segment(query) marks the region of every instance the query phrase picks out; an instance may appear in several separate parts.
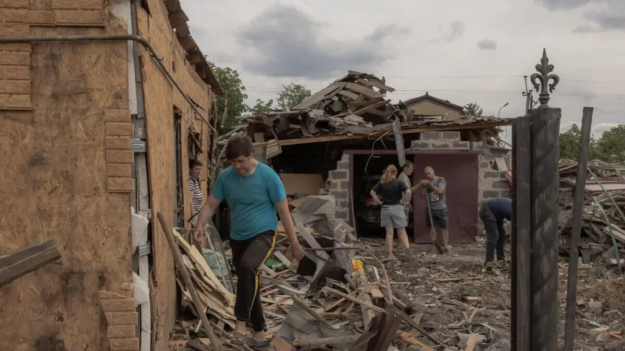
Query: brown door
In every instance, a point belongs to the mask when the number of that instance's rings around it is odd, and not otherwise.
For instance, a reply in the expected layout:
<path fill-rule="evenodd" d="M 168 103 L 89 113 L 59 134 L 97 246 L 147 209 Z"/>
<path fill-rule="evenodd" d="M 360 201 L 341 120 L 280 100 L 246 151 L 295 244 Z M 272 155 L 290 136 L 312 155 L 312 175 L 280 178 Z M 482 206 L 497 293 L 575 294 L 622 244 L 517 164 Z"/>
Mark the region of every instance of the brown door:
<path fill-rule="evenodd" d="M 450 243 L 470 242 L 474 241 L 477 234 L 478 208 L 478 155 L 474 153 L 459 153 L 455 154 L 415 154 L 415 171 L 413 177 L 413 184 L 423 179 L 424 175 L 423 169 L 427 166 L 433 167 L 436 175 L 445 178 L 447 183 L 446 192 L 446 198 L 448 210 L 448 219 L 449 239 Z M 414 211 L 414 238 L 416 243 L 431 243 L 431 239 L 426 227 L 426 200 L 417 194 L 413 199 Z"/>

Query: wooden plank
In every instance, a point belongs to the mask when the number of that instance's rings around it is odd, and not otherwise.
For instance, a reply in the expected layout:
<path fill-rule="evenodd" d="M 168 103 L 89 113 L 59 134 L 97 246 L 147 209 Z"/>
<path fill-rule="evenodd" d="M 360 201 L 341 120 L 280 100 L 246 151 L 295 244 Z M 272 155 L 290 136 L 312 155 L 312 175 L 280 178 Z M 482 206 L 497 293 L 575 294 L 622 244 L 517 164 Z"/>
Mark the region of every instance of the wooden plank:
<path fill-rule="evenodd" d="M 187 51 L 195 47 L 196 45 L 192 37 L 190 36 L 185 36 L 187 37 L 179 38 L 179 41 L 182 47 L 185 51 Z"/>
<path fill-rule="evenodd" d="M 523 165 L 531 170 L 530 192 L 531 196 L 531 228 L 530 235 L 531 241 L 530 266 L 530 321 L 531 325 L 530 336 L 532 350 L 557 350 L 558 302 L 557 298 L 558 278 L 558 258 L 559 246 L 557 229 L 558 217 L 559 173 L 558 169 L 559 151 L 559 145 L 558 140 L 561 115 L 561 110 L 549 108 L 538 108 L 530 111 L 531 127 L 531 162 Z"/>
<path fill-rule="evenodd" d="M 292 110 L 301 110 L 306 109 L 311 107 L 323 99 L 327 95 L 332 93 L 339 89 L 341 89 L 341 85 L 334 83 L 319 91 L 304 100 L 298 104 L 289 108 Z"/>
<path fill-rule="evenodd" d="M 378 114 L 382 116 L 384 115 L 384 113 L 380 111 L 376 111 L 377 108 L 383 106 L 389 102 L 388 100 L 383 100 L 376 103 L 370 105 L 354 112 L 352 113 L 355 115 L 361 115 L 367 113 L 371 113 Z"/>
<path fill-rule="evenodd" d="M 368 85 L 373 86 L 381 90 L 391 92 L 395 91 L 395 89 L 375 80 L 366 80 L 359 78 L 356 81 L 356 82 Z"/>
<path fill-rule="evenodd" d="M 346 85 L 346 89 L 362 94 L 370 98 L 379 98 L 384 96 L 373 90 L 358 84 L 354 83 L 349 83 L 347 84 Z"/>
<path fill-rule="evenodd" d="M 282 253 L 278 251 L 274 251 L 273 254 L 273 255 L 288 267 L 290 266 L 291 262 L 291 261 L 287 259 Z"/>
<path fill-rule="evenodd" d="M 513 179 L 512 224 L 513 233 L 512 238 L 512 299 L 511 338 L 512 350 L 519 351 L 530 351 L 530 251 L 531 245 L 530 236 L 531 208 L 530 191 L 531 169 L 527 166 L 531 158 L 531 123 L 528 117 L 521 117 L 516 119 L 513 125 L 513 155 L 512 166 L 514 175 Z"/>
<path fill-rule="evenodd" d="M 322 249 L 322 248 L 319 244 L 314 238 L 301 223 L 296 223 L 296 225 L 295 226 L 298 232 L 313 249 Z M 316 254 L 325 260 L 329 260 L 329 257 L 327 253 L 323 251 L 316 251 Z"/>
<path fill-rule="evenodd" d="M 471 333 L 469 336 L 465 350 L 466 351 L 472 351 L 474 350 L 476 345 L 477 345 L 479 335 L 474 333 Z"/>
<path fill-rule="evenodd" d="M 169 14 L 168 17 L 172 28 L 176 28 L 186 23 L 189 19 L 182 9 L 179 9 L 181 10 Z"/>
<path fill-rule="evenodd" d="M 584 107 L 583 112 L 580 149 L 578 159 L 578 165 L 576 183 L 574 194 L 573 219 L 571 233 L 571 237 L 569 259 L 569 268 L 567 286 L 567 297 L 565 323 L 565 338 L 564 336 L 565 351 L 573 351 L 574 347 L 575 324 L 577 295 L 578 267 L 578 249 L 582 226 L 585 191 L 587 166 L 589 155 L 590 139 L 592 124 L 593 107 Z"/>
<path fill-rule="evenodd" d="M 337 94 L 350 99 L 354 100 L 358 99 L 360 95 L 358 95 L 352 92 L 345 90 L 339 90 Z"/>
<path fill-rule="evenodd" d="M 336 327 L 331 324 L 310 307 L 303 301 L 295 295 L 292 295 L 291 297 L 295 303 L 297 305 L 322 324 L 330 328 L 331 329 L 337 329 Z"/>
<path fill-rule="evenodd" d="M 22 249 L 10 254 L 0 257 L 0 287 L 8 284 L 14 280 L 24 275 L 44 266 L 61 258 L 61 255 L 51 238 L 45 241 Z"/>

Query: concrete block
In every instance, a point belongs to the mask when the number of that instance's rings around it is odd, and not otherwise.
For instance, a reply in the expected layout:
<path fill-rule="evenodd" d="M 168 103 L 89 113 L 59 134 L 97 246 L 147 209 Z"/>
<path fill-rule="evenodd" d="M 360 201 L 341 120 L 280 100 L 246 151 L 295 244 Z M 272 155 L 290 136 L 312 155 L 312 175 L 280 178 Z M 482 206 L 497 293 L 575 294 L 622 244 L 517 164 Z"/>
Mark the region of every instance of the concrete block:
<path fill-rule="evenodd" d="M 493 188 L 495 189 L 506 190 L 510 188 L 506 180 L 498 180 L 493 183 Z"/>
<path fill-rule="evenodd" d="M 427 142 L 417 141 L 419 140 L 413 140 L 411 145 L 411 149 L 429 149 L 431 146 L 431 144 Z"/>
<path fill-rule="evenodd" d="M 330 182 L 330 187 L 328 188 L 332 191 L 333 190 L 339 190 L 339 183 L 335 181 L 334 182 Z"/>
<path fill-rule="evenodd" d="M 0 23 L 0 37 L 7 38 L 11 37 L 28 36 L 30 35 L 30 24 L 18 24 L 8 23 L 4 24 Z M 27 65 L 31 62 L 28 63 Z"/>
<path fill-rule="evenodd" d="M 426 132 L 420 134 L 420 140 L 441 140 L 441 132 Z"/>
<path fill-rule="evenodd" d="M 130 137 L 134 136 L 134 125 L 130 123 L 106 123 L 106 129 L 107 137 L 116 136 L 125 136 Z"/>
<path fill-rule="evenodd" d="M 440 142 L 432 142 L 431 144 L 431 148 L 434 149 L 449 149 L 451 146 L 451 144 L 447 142 L 442 141 Z"/>
<path fill-rule="evenodd" d="M 501 172 L 495 171 L 485 171 L 484 173 L 484 177 L 485 179 L 490 178 L 497 179 L 501 178 Z"/>
<path fill-rule="evenodd" d="M 343 179 L 344 180 L 348 180 L 348 172 L 346 171 L 340 170 L 342 171 L 335 170 L 329 172 L 329 178 L 333 180 L 339 180 Z"/>
<path fill-rule="evenodd" d="M 335 217 L 338 219 L 347 220 L 349 220 L 349 216 L 347 211 L 336 211 L 335 213 Z"/>
<path fill-rule="evenodd" d="M 30 53 L 16 52 L 0 52 L 0 65 L 19 66 L 30 66 Z M 3 29 L 0 24 L 0 33 Z"/>
<path fill-rule="evenodd" d="M 108 110 L 104 111 L 104 118 L 106 122 L 124 122 L 129 123 L 131 122 L 131 118 L 130 111 L 128 110 Z"/>
<path fill-rule="evenodd" d="M 344 153 L 341 158 L 341 161 L 345 161 L 349 162 L 350 160 L 350 154 Z"/>
<path fill-rule="evenodd" d="M 0 8 L 29 8 L 29 0 L 0 0 Z"/>
<path fill-rule="evenodd" d="M 482 198 L 485 199 L 495 198 L 500 196 L 500 192 L 493 190 L 484 190 L 482 193 Z"/>
<path fill-rule="evenodd" d="M 80 9 L 81 1 L 79 0 L 52 0 L 51 4 L 51 8 L 54 9 Z"/>
<path fill-rule="evenodd" d="M 470 146 L 471 150 L 480 150 L 484 149 L 484 147 L 483 142 L 470 142 Z"/>
<path fill-rule="evenodd" d="M 103 8 L 103 0 L 80 0 L 80 8 L 84 10 L 87 9 L 97 10 Z"/>
<path fill-rule="evenodd" d="M 133 325 L 133 326 L 138 324 L 138 312 L 111 312 L 106 314 L 108 325 Z"/>
<path fill-rule="evenodd" d="M 55 16 L 56 24 L 80 26 L 104 26 L 104 16 L 102 10 L 54 10 Z"/>
<path fill-rule="evenodd" d="M 135 312 L 135 302 L 134 298 L 126 298 L 124 299 L 104 299 L 100 301 L 102 308 L 104 312 Z"/>
<path fill-rule="evenodd" d="M 30 81 L 8 81 L 4 80 L 0 82 L 0 94 L 30 94 Z M 10 68 L 6 68 L 6 70 L 11 70 Z"/>
<path fill-rule="evenodd" d="M 9 69 L 8 67 L 4 69 L 5 75 L 5 79 L 10 80 L 23 80 L 27 81 L 31 80 L 30 67 L 25 66 L 21 67 L 15 66 L 11 66 Z"/>
<path fill-rule="evenodd" d="M 123 177 L 130 178 L 132 174 L 131 170 L 132 166 L 131 164 L 107 164 L 107 176 L 110 177 Z"/>
<path fill-rule="evenodd" d="M 349 160 L 345 161 L 342 160 L 337 163 L 337 169 L 342 170 L 349 170 L 350 168 L 349 169 L 350 164 Z"/>
<path fill-rule="evenodd" d="M 452 148 L 455 149 L 459 149 L 468 150 L 470 146 L 468 141 L 458 141 L 452 143 Z"/>
<path fill-rule="evenodd" d="M 106 140 L 106 148 L 109 149 L 114 149 L 129 150 L 130 148 L 131 138 L 129 137 L 107 137 Z"/>
<path fill-rule="evenodd" d="M 110 192 L 114 192 L 129 193 L 135 191 L 134 179 L 130 178 L 122 177 L 107 177 L 107 190 Z"/>
<path fill-rule="evenodd" d="M 330 193 L 333 195 L 337 200 L 347 200 L 348 198 L 348 192 L 346 191 L 334 191 Z"/>
<path fill-rule="evenodd" d="M 480 162 L 480 169 L 481 171 L 490 170 L 492 169 L 491 164 L 489 161 L 484 161 Z"/>
<path fill-rule="evenodd" d="M 339 189 L 344 190 L 349 190 L 349 181 L 345 180 L 341 181 L 338 181 Z"/>
<path fill-rule="evenodd" d="M 119 339 L 109 339 L 110 346 L 112 351 L 139 351 L 139 338 L 121 338 Z"/>
<path fill-rule="evenodd" d="M 31 103 L 30 94 L 0 94 L 0 108 L 19 109 L 29 109 L 32 107 Z"/>
<path fill-rule="evenodd" d="M 134 155 L 132 151 L 130 150 L 108 150 L 106 151 L 107 157 L 107 162 L 110 163 L 126 163 L 133 164 L 134 162 Z"/>
<path fill-rule="evenodd" d="M 459 141 L 461 140 L 461 136 L 459 131 L 445 131 L 447 132 L 442 132 L 442 138 L 443 140 L 452 141 Z"/>

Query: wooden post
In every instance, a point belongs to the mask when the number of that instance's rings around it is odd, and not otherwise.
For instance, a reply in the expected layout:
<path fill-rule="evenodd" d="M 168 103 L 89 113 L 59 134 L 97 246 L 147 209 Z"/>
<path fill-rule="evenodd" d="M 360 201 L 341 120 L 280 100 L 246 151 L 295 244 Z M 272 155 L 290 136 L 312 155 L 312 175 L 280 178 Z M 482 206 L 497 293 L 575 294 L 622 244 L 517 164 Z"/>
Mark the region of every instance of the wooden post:
<path fill-rule="evenodd" d="M 573 351 L 574 347 L 576 304 L 578 273 L 578 261 L 579 259 L 578 250 L 581 231 L 587 169 L 586 171 L 589 155 L 589 148 L 593 109 L 592 107 L 584 107 L 583 112 L 580 149 L 578 160 L 578 165 L 576 183 L 574 194 L 573 221 L 572 225 L 569 258 L 569 269 L 567 287 L 567 298 L 565 324 L 565 351 Z"/>
<path fill-rule="evenodd" d="M 160 223 L 171 249 L 176 267 L 181 275 L 188 290 L 192 298 L 193 303 L 205 330 L 207 332 L 211 345 L 211 350 L 220 350 L 220 344 L 215 335 L 205 313 L 204 314 L 205 309 L 199 297 L 184 263 L 182 256 L 178 248 L 178 245 L 175 241 L 171 226 L 170 226 L 163 214 L 159 212 L 158 217 Z"/>
<path fill-rule="evenodd" d="M 512 126 L 512 142 L 513 146 L 512 163 L 513 174 L 512 179 L 512 207 L 512 285 L 512 316 L 511 335 L 513 351 L 530 351 L 530 261 L 531 241 L 530 234 L 531 228 L 530 223 L 531 219 L 530 206 L 530 192 L 531 170 L 528 166 L 531 158 L 531 121 L 529 117 L 520 117 L 515 120 Z"/>
<path fill-rule="evenodd" d="M 557 264 L 559 247 L 558 242 L 558 215 L 559 173 L 558 169 L 559 153 L 559 130 L 561 114 L 561 110 L 543 106 L 530 111 L 531 124 L 531 211 L 531 275 L 530 279 L 531 293 L 531 311 L 530 346 L 532 351 L 557 351 L 557 343 L 558 303 L 557 299 L 558 277 L 558 268 Z"/>

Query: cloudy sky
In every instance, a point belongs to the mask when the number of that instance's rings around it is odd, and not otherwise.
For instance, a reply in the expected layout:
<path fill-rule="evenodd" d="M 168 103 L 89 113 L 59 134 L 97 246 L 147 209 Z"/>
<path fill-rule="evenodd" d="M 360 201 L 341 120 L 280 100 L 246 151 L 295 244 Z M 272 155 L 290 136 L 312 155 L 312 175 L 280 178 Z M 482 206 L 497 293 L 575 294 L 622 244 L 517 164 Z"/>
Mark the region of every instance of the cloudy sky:
<path fill-rule="evenodd" d="M 545 47 L 549 58 L 561 80 L 549 104 L 563 109 L 563 129 L 575 122 L 580 123 L 584 105 L 594 107 L 594 136 L 617 123 L 625 123 L 625 0 L 388 0 L 384 1 L 354 0 L 279 1 L 269 0 L 180 0 L 188 16 L 192 34 L 208 58 L 219 66 L 228 66 L 238 70 L 248 91 L 250 105 L 256 100 L 274 98 L 282 86 L 293 82 L 302 84 L 315 92 L 351 69 L 386 77 L 387 84 L 397 89 L 391 96 L 394 102 L 428 93 L 460 105 L 475 102 L 483 106 L 485 114 L 496 116 L 500 107 L 509 103 L 501 112 L 502 118 L 523 115 L 526 99 L 520 94 L 525 90 L 524 75 L 532 75 Z"/>

